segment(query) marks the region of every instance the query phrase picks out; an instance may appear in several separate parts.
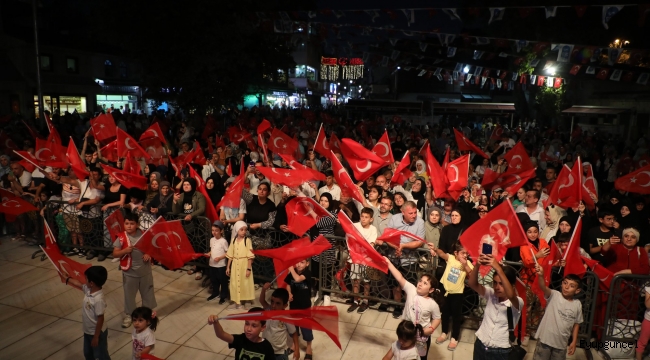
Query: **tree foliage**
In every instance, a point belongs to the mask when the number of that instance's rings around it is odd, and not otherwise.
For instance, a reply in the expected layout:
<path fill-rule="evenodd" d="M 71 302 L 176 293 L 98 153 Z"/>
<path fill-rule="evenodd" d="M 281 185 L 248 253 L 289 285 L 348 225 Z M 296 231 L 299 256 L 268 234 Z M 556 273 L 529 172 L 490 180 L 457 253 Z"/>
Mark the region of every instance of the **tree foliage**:
<path fill-rule="evenodd" d="M 250 86 L 275 82 L 278 68 L 285 70 L 294 64 L 285 35 L 274 33 L 272 28 L 260 26 L 260 17 L 255 12 L 261 12 L 264 18 L 278 13 L 262 1 L 250 0 L 230 2 L 203 0 L 191 2 L 181 2 L 169 0 L 115 0 L 100 4 L 100 12 L 108 11 L 108 5 L 116 17 L 110 21 L 100 23 L 102 39 L 123 47 L 142 64 L 142 85 L 147 89 L 146 96 L 158 102 L 165 101 L 174 103 L 183 108 L 214 109 L 240 102 Z M 289 0 L 282 3 L 283 7 L 290 9 L 304 9 L 308 2 Z"/>

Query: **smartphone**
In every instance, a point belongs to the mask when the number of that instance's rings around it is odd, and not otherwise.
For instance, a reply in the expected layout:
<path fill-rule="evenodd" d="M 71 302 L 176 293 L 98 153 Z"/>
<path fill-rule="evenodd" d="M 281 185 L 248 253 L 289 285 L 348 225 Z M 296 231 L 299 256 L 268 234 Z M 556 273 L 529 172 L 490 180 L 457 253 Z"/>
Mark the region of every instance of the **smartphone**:
<path fill-rule="evenodd" d="M 254 161 L 250 161 L 249 164 L 250 167 L 255 167 L 255 162 Z"/>
<path fill-rule="evenodd" d="M 482 254 L 491 255 L 493 250 L 493 246 L 491 244 L 485 243 L 482 246 Z"/>

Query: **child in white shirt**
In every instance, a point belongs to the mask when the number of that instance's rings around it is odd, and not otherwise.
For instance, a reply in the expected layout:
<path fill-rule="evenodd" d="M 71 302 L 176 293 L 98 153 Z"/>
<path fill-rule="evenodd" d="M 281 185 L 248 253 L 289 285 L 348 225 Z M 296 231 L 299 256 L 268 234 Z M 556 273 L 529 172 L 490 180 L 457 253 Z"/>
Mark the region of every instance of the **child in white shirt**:
<path fill-rule="evenodd" d="M 374 215 L 374 211 L 370 208 L 366 207 L 361 210 L 360 217 L 360 222 L 353 224 L 356 229 L 363 235 L 366 241 L 372 245 L 374 245 L 378 235 L 375 226 L 371 225 Z M 359 293 L 360 289 L 360 280 L 363 278 L 364 296 L 369 296 L 370 292 L 370 281 L 366 274 L 366 266 L 356 264 L 352 264 L 351 269 L 350 276 L 353 286 L 353 293 Z M 362 315 L 368 308 L 368 302 L 367 298 L 360 301 L 360 297 L 356 297 L 348 309 L 348 314 L 355 310 Z M 347 261 L 351 262 L 351 258 Z"/>
<path fill-rule="evenodd" d="M 224 227 L 223 222 L 216 220 L 212 226 L 212 234 L 213 236 L 210 241 L 210 252 L 206 254 L 209 258 L 209 274 L 212 285 L 212 293 L 210 297 L 208 297 L 207 301 L 211 301 L 219 298 L 219 304 L 223 304 L 229 296 L 228 278 L 226 274 L 226 255 L 229 245 L 228 241 L 222 236 L 222 231 Z"/>

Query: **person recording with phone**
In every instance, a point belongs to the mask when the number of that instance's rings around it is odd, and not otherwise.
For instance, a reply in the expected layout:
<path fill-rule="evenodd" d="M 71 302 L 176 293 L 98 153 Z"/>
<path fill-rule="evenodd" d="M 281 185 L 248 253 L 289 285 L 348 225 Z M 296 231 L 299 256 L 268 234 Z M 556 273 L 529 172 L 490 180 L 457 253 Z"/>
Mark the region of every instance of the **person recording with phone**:
<path fill-rule="evenodd" d="M 248 166 L 245 177 L 245 184 L 249 184 L 250 188 L 249 190 L 251 194 L 257 193 L 257 188 L 261 182 L 265 181 L 269 182 L 261 172 L 256 168 L 260 166 L 264 166 L 263 162 L 259 161 L 255 162 L 251 161 Z"/>

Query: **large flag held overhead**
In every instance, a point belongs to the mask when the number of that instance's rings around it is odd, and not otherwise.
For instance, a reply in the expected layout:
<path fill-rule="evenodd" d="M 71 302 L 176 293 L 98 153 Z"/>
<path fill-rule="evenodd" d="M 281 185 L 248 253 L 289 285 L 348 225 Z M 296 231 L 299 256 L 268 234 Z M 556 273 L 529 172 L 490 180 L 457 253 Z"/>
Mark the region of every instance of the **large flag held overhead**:
<path fill-rule="evenodd" d="M 274 310 L 228 315 L 218 320 L 256 320 L 260 321 L 277 320 L 300 327 L 325 332 L 334 342 L 340 348 L 342 347 L 338 338 L 338 309 L 334 306 L 317 306 L 306 309 L 296 310 Z"/>
<path fill-rule="evenodd" d="M 342 141 L 341 149 L 343 157 L 347 160 L 354 174 L 355 178 L 359 181 L 363 181 L 372 175 L 386 164 L 384 160 L 365 148 L 360 144 L 351 139 L 345 138 Z"/>
<path fill-rule="evenodd" d="M 353 263 L 372 267 L 388 274 L 388 267 L 383 257 L 368 243 L 360 232 L 353 226 L 352 222 L 345 212 L 341 211 L 338 214 L 338 218 L 341 226 L 346 234 L 346 240 L 350 257 Z"/>
<path fill-rule="evenodd" d="M 145 149 L 144 149 L 138 144 L 134 138 L 120 128 L 116 128 L 117 140 L 117 152 L 119 157 L 123 157 L 127 156 L 127 152 L 131 151 L 131 155 L 140 158 L 140 157 L 148 159 L 150 158 L 150 156 Z"/>
<path fill-rule="evenodd" d="M 378 156 L 384 160 L 386 164 L 392 164 L 395 162 L 390 144 L 390 140 L 388 134 L 386 129 L 384 133 L 379 140 L 374 146 L 371 152 Z"/>
<path fill-rule="evenodd" d="M 299 146 L 298 142 L 285 133 L 280 130 L 276 128 L 273 128 L 267 147 L 271 151 L 276 153 L 287 154 L 291 154 L 295 153 Z"/>
<path fill-rule="evenodd" d="M 308 171 L 311 175 L 310 180 L 320 180 L 325 181 L 326 179 L 325 175 L 321 172 L 313 169 L 302 164 L 297 161 L 290 155 L 278 154 L 292 169 L 297 170 L 303 170 Z"/>
<path fill-rule="evenodd" d="M 290 188 L 297 187 L 306 182 L 312 179 L 312 173 L 308 171 L 304 170 L 291 170 L 279 168 L 275 168 L 258 166 L 256 169 L 272 182 L 276 184 L 284 185 L 290 187 Z"/>
<path fill-rule="evenodd" d="M 117 136 L 116 131 L 116 125 L 112 114 L 108 113 L 109 114 L 101 114 L 96 117 L 90 121 L 91 126 L 94 138 L 101 142 L 105 143 L 108 141 L 113 139 Z"/>
<path fill-rule="evenodd" d="M 468 139 L 461 132 L 456 129 L 454 129 L 455 136 L 457 145 L 460 151 L 473 151 L 478 155 L 484 158 L 488 158 L 490 157 L 481 150 L 481 149 Z"/>
<path fill-rule="evenodd" d="M 147 178 L 143 176 L 135 175 L 125 171 L 121 170 L 102 164 L 100 164 L 103 169 L 109 173 L 113 177 L 121 184 L 128 188 L 136 188 L 146 190 L 148 185 Z"/>
<path fill-rule="evenodd" d="M 573 274 L 577 275 L 581 277 L 586 273 L 586 270 L 581 259 L 580 250 L 580 243 L 582 228 L 582 219 L 583 218 L 579 217 L 572 235 L 568 246 L 565 253 L 563 255 L 563 259 L 567 262 L 564 270 L 564 274 Z"/>
<path fill-rule="evenodd" d="M 323 128 L 323 124 L 321 124 L 314 145 L 314 150 L 323 156 L 329 158 L 331 154 L 331 150 L 330 145 L 327 139 L 327 137 Z"/>
<path fill-rule="evenodd" d="M 446 173 L 432 154 L 429 146 L 426 150 L 425 161 L 427 168 L 427 172 L 429 176 L 435 197 L 439 199 L 448 196 L 447 189 L 448 186 Z"/>
<path fill-rule="evenodd" d="M 154 123 L 142 133 L 139 139 L 141 141 L 146 140 L 150 140 L 154 139 L 159 141 L 164 144 L 166 143 L 166 138 L 165 140 L 164 134 L 161 128 L 160 127 L 159 123 Z"/>
<path fill-rule="evenodd" d="M 560 172 L 549 193 L 549 196 L 544 205 L 546 207 L 553 203 L 565 209 L 576 208 L 582 199 L 582 168 L 579 156 L 572 169 L 571 169 L 565 164 Z"/>
<path fill-rule="evenodd" d="M 621 177 L 617 178 L 615 182 L 615 188 L 618 190 L 628 191 L 633 193 L 644 194 L 650 194 L 650 164 L 626 175 Z"/>
<path fill-rule="evenodd" d="M 139 164 L 133 157 L 130 153 L 130 151 L 129 151 L 123 162 L 123 170 L 129 173 L 136 175 L 141 175 L 141 168 Z"/>
<path fill-rule="evenodd" d="M 0 209 L 0 213 L 16 216 L 26 212 L 33 211 L 38 211 L 38 209 L 32 205 L 32 204 L 11 192 L 4 189 L 0 189 L 0 196 L 1 200 Z"/>
<path fill-rule="evenodd" d="M 48 166 L 60 168 L 67 168 L 68 164 L 67 158 L 66 156 L 67 148 L 54 142 L 48 142 L 47 140 L 37 139 L 35 141 L 35 151 L 34 156 L 38 161 L 40 166 Z"/>
<path fill-rule="evenodd" d="M 492 248 L 492 253 L 497 261 L 501 261 L 508 248 L 523 246 L 527 246 L 528 242 L 526 235 L 520 224 L 515 211 L 510 201 L 505 201 L 494 208 L 484 217 L 478 220 L 462 233 L 460 237 L 460 241 L 473 259 L 477 259 L 482 252 L 483 243 L 491 244 Z M 480 273 L 483 277 L 489 273 L 490 268 L 486 266 L 481 266 Z"/>
<path fill-rule="evenodd" d="M 362 203 L 363 203 L 364 199 L 357 186 L 353 183 L 349 174 L 345 168 L 342 165 L 336 156 L 331 152 L 332 169 L 334 177 L 338 185 L 340 186 L 342 194 L 343 195 L 349 196 Z"/>
<path fill-rule="evenodd" d="M 71 169 L 79 180 L 85 180 L 89 175 L 88 171 L 85 164 L 81 158 L 79 154 L 72 138 L 70 138 L 67 149 L 66 156 L 70 164 Z"/>
<path fill-rule="evenodd" d="M 271 124 L 267 119 L 263 119 L 257 128 L 257 132 L 258 134 L 262 134 L 273 126 Z"/>
<path fill-rule="evenodd" d="M 396 169 L 390 181 L 393 186 L 398 185 L 402 185 L 406 183 L 406 182 L 413 174 L 409 169 L 411 162 L 408 149 L 399 164 Z"/>
<path fill-rule="evenodd" d="M 242 192 L 244 188 L 244 180 L 245 174 L 243 158 L 242 157 L 240 174 L 233 181 L 220 202 L 215 206 L 218 208 L 224 207 L 235 208 L 239 208 Z"/>
<path fill-rule="evenodd" d="M 201 253 L 195 253 L 187 237 L 180 220 L 174 221 L 166 221 L 160 216 L 157 221 L 145 232 L 134 246 L 144 253 L 149 255 L 170 269 L 176 269 L 182 267 L 185 263 L 205 255 Z"/>
<path fill-rule="evenodd" d="M 113 162 L 117 162 L 119 159 L 117 152 L 117 140 L 114 140 L 105 146 L 100 149 L 101 155 L 109 161 Z"/>
<path fill-rule="evenodd" d="M 287 230 L 296 235 L 302 236 L 322 218 L 327 216 L 332 217 L 334 216 L 314 200 L 308 197 L 296 197 L 286 203 L 285 208 L 288 221 Z"/>
<path fill-rule="evenodd" d="M 504 159 L 508 162 L 508 169 L 506 173 L 510 172 L 513 173 L 519 173 L 534 168 L 532 162 L 525 149 L 524 145 L 520 142 L 519 142 L 504 155 Z"/>
<path fill-rule="evenodd" d="M 331 243 L 321 235 L 311 242 L 309 237 L 304 237 L 293 241 L 279 248 L 264 250 L 254 250 L 253 253 L 257 256 L 262 256 L 271 258 L 274 262 L 274 266 L 277 277 L 277 283 L 279 287 L 283 287 L 285 277 L 280 274 L 286 270 L 301 261 L 320 254 L 332 247 Z"/>
<path fill-rule="evenodd" d="M 447 167 L 446 170 L 447 181 L 449 185 L 447 191 L 453 199 L 458 199 L 462 191 L 467 188 L 468 182 L 469 165 L 470 157 L 469 155 L 465 155 L 450 162 Z"/>

